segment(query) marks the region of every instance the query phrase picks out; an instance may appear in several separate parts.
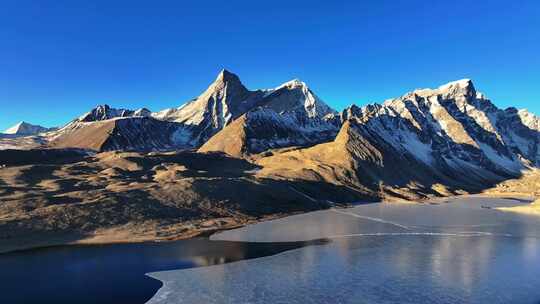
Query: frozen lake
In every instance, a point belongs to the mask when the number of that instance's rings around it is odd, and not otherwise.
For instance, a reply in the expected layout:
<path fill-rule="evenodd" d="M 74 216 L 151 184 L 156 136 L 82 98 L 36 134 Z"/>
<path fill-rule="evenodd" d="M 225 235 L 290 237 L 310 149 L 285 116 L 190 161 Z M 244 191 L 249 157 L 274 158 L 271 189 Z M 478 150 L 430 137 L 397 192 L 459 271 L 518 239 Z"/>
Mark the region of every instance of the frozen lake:
<path fill-rule="evenodd" d="M 347 209 L 333 209 L 294 216 L 224 232 L 213 236 L 212 240 L 250 242 L 285 242 L 329 238 L 331 242 L 321 245 L 304 247 L 261 258 L 213 266 L 153 273 L 149 275 L 165 283 L 149 303 L 414 303 L 540 303 L 540 218 L 500 212 L 488 207 L 524 204 L 517 200 L 470 197 L 439 201 L 435 204 L 370 204 Z"/>

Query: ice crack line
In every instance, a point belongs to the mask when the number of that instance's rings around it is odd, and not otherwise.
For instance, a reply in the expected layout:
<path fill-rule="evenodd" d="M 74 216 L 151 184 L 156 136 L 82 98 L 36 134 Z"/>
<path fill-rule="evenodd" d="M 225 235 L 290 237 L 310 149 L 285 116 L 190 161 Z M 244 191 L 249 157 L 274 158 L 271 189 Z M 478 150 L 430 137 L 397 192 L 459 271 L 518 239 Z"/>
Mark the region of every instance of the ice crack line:
<path fill-rule="evenodd" d="M 398 223 L 393 222 L 384 220 L 383 219 L 365 216 L 359 215 L 355 213 L 351 212 L 347 212 L 336 209 L 331 209 L 333 212 L 346 215 L 353 216 L 353 217 L 365 219 L 373 221 L 396 226 L 402 228 L 402 229 L 411 230 L 408 226 L 402 225 Z"/>
<path fill-rule="evenodd" d="M 491 233 L 481 232 L 454 233 L 448 233 L 426 232 L 408 232 L 404 233 L 366 233 L 350 234 L 340 235 L 328 236 L 328 238 L 344 238 L 360 236 L 425 236 L 451 236 L 466 237 L 481 236 L 492 235 Z"/>

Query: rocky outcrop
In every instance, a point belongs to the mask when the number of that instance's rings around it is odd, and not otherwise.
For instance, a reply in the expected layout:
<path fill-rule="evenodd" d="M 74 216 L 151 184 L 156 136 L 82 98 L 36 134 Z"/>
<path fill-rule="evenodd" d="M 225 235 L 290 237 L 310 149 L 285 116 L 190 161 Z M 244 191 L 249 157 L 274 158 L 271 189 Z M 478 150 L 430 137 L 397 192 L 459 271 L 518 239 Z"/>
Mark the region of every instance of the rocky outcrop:
<path fill-rule="evenodd" d="M 177 123 L 157 120 L 150 117 L 129 117 L 127 118 L 117 118 L 89 123 L 81 122 L 76 122 L 61 130 L 49 144 L 51 147 L 60 148 L 74 148 L 87 149 L 97 151 L 110 151 L 114 150 L 131 151 L 152 151 L 173 150 L 190 147 L 184 143 L 183 126 Z"/>

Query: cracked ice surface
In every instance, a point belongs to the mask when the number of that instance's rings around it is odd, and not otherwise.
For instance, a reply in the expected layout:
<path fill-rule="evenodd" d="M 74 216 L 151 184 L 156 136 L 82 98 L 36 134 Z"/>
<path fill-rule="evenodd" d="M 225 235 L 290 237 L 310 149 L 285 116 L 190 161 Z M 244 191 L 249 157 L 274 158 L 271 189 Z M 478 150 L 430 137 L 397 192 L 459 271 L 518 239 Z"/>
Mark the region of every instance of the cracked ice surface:
<path fill-rule="evenodd" d="M 434 205 L 396 205 L 374 204 L 347 209 L 334 209 L 289 217 L 219 234 L 214 238 L 235 240 L 278 241 L 306 240 L 327 237 L 333 240 L 328 244 L 301 248 L 274 256 L 208 267 L 155 273 L 149 275 L 162 281 L 164 285 L 148 303 L 392 303 L 539 303 L 540 295 L 540 223 L 536 218 L 503 213 L 495 210 L 481 208 L 482 205 L 513 205 L 518 201 L 475 198 Z"/>

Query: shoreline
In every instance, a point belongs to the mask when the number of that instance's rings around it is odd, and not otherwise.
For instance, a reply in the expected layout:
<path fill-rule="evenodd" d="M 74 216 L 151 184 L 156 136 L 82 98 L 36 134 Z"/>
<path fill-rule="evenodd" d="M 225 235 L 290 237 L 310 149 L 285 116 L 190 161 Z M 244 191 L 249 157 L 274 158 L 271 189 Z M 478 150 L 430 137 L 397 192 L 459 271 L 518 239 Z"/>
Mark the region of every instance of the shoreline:
<path fill-rule="evenodd" d="M 213 234 L 224 231 L 240 228 L 248 225 L 281 218 L 294 215 L 306 213 L 311 211 L 305 212 L 295 212 L 284 214 L 279 214 L 266 216 L 256 219 L 252 219 L 230 223 L 216 227 L 211 227 L 195 229 L 174 235 L 162 237 L 154 235 L 133 235 L 131 238 L 126 231 L 121 232 L 128 235 L 116 235 L 104 233 L 91 235 L 85 238 L 81 238 L 73 241 L 74 238 L 77 238 L 75 234 L 68 234 L 54 238 L 49 241 L 38 241 L 34 243 L 22 246 L 11 244 L 0 246 L 0 255 L 33 250 L 37 250 L 55 247 L 70 246 L 97 246 L 104 245 L 127 244 L 154 243 L 172 242 L 200 237 L 209 237 Z M 216 221 L 220 219 L 212 219 L 211 221 Z"/>
<path fill-rule="evenodd" d="M 171 236 L 162 237 L 150 234 L 146 235 L 130 235 L 128 231 L 122 231 L 116 234 L 110 233 L 114 228 L 108 229 L 109 233 L 96 233 L 85 238 L 81 238 L 73 241 L 75 235 L 67 234 L 45 242 L 36 242 L 32 244 L 20 246 L 12 244 L 0 247 L 0 254 L 7 254 L 30 250 L 36 250 L 64 246 L 92 246 L 122 244 L 153 243 L 171 242 L 199 237 L 209 237 L 213 234 L 228 230 L 240 228 L 249 225 L 305 213 L 313 212 L 314 210 L 303 212 L 295 212 L 265 216 L 261 218 L 229 222 L 224 225 L 198 228 Z M 532 214 L 529 210 L 534 200 L 533 196 L 522 193 L 511 194 L 509 193 L 479 193 L 442 197 L 436 197 L 413 201 L 401 200 L 394 200 L 390 199 L 372 203 L 405 204 L 422 204 L 437 203 L 441 201 L 465 197 L 488 197 L 508 199 L 522 199 L 531 200 L 531 203 L 522 206 L 510 207 L 500 207 L 492 209 L 504 212 L 511 212 L 525 214 Z M 534 215 L 540 215 L 540 202 L 535 207 Z M 348 208 L 355 205 L 353 204 L 349 205 L 339 205 L 334 207 Z M 221 219 L 213 219 L 202 222 L 210 221 L 214 222 Z"/>
<path fill-rule="evenodd" d="M 528 204 L 522 206 L 506 207 L 502 207 L 494 208 L 497 210 L 505 212 L 511 212 L 519 214 L 535 216 L 540 216 L 540 198 L 533 201 Z"/>

